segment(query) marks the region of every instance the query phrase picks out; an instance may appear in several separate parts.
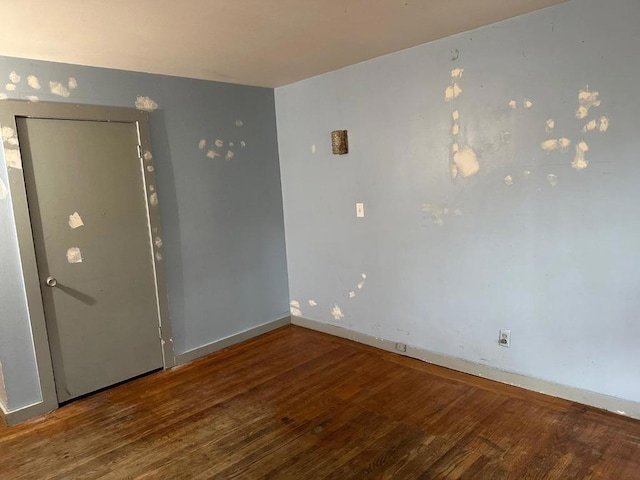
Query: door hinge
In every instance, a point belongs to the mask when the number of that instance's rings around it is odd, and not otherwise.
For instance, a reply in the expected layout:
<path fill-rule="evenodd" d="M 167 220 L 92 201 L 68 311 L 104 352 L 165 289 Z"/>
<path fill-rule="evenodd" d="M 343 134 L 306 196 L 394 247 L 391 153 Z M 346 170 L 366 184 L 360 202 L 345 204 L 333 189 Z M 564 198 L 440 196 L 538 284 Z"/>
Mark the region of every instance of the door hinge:
<path fill-rule="evenodd" d="M 137 148 L 138 158 L 142 159 L 142 147 L 139 143 L 137 146 Z"/>

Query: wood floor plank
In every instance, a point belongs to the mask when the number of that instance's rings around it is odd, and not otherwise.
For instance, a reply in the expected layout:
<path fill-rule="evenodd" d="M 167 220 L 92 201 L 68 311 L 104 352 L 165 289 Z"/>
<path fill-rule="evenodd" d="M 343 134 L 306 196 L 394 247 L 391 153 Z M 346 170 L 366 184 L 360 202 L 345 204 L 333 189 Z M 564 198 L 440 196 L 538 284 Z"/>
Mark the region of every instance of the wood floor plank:
<path fill-rule="evenodd" d="M 211 479 L 353 479 L 481 478 L 640 479 L 640 422 L 595 409 L 482 379 L 295 326 L 288 326 L 171 370 L 157 372 L 70 403 L 51 414 L 13 427 L 0 427 L 0 478 L 5 479 Z"/>

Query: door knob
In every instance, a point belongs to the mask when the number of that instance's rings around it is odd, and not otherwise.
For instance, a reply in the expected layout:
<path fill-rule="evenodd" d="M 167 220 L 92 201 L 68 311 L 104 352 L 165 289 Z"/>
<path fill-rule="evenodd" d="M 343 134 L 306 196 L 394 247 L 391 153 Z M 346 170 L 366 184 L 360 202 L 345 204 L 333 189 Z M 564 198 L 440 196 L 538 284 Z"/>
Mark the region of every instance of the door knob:
<path fill-rule="evenodd" d="M 55 287 L 57 284 L 57 280 L 53 277 L 49 276 L 46 280 L 46 284 L 50 287 Z"/>

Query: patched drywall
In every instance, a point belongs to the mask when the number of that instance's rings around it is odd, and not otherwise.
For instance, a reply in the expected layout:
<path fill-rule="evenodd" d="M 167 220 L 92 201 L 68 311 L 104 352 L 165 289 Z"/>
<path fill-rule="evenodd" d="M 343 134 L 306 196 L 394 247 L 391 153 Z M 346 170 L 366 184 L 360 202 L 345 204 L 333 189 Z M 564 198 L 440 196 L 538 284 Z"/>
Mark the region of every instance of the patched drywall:
<path fill-rule="evenodd" d="M 303 317 L 492 367 L 629 400 L 640 402 L 640 357 L 637 353 L 640 272 L 636 267 L 640 262 L 640 202 L 635 201 L 640 181 L 640 144 L 635 117 L 640 108 L 635 81 L 640 78 L 638 20 L 640 5 L 636 0 L 573 0 L 565 4 L 372 60 L 275 90 L 291 297 L 298 300 Z M 330 132 L 338 128 L 349 130 L 350 154 L 338 157 L 330 154 Z M 500 347 L 497 340 L 500 328 L 512 330 L 512 348 Z M 366 271 L 368 285 L 361 292 L 353 288 L 351 279 Z M 357 219 L 352 211 L 355 201 L 367 204 L 366 217 Z M 313 299 L 313 308 L 303 300 Z"/>
<path fill-rule="evenodd" d="M 149 164 L 151 152 L 143 152 L 143 167 L 155 171 L 156 183 L 147 187 L 149 206 L 159 209 L 163 227 L 162 238 L 154 232 L 152 240 L 155 258 L 165 265 L 175 351 L 178 355 L 288 315 L 288 292 L 273 90 L 180 78 L 0 57 L 0 99 L 79 103 L 137 108 L 149 112 L 154 166 Z M 40 393 L 31 340 L 5 166 L 2 162 L 0 168 L 0 223 L 0 361 L 3 366 L 10 410 L 40 401 Z M 15 132 L 2 129 L 6 164 L 13 169 L 22 168 Z M 79 234 L 96 226 L 85 218 L 80 204 L 77 211 L 61 212 L 60 218 Z M 89 265 L 91 259 L 73 243 L 61 252 L 73 266 Z M 208 139 L 207 149 L 212 148 L 221 156 L 212 160 L 199 147 L 200 139 Z M 218 150 L 216 138 L 224 143 Z"/>

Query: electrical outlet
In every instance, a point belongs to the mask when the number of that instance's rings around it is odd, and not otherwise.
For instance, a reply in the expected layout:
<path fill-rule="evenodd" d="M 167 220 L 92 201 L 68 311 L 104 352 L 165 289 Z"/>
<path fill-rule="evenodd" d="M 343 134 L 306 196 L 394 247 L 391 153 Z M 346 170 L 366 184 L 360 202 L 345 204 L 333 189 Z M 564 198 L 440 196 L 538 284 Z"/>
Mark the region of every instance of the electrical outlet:
<path fill-rule="evenodd" d="M 402 343 L 396 343 L 395 346 L 396 350 L 402 352 L 406 352 L 407 347 L 406 344 Z"/>
<path fill-rule="evenodd" d="M 501 329 L 499 332 L 499 345 L 500 345 L 504 347 L 510 347 L 511 342 L 511 338 L 510 337 L 511 333 L 510 330 L 506 329 Z"/>

